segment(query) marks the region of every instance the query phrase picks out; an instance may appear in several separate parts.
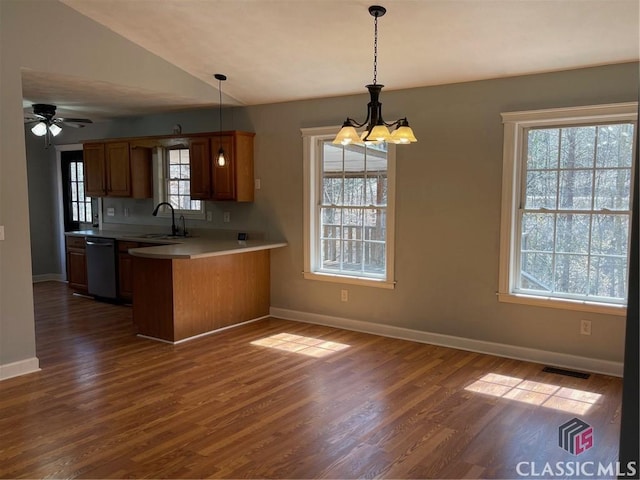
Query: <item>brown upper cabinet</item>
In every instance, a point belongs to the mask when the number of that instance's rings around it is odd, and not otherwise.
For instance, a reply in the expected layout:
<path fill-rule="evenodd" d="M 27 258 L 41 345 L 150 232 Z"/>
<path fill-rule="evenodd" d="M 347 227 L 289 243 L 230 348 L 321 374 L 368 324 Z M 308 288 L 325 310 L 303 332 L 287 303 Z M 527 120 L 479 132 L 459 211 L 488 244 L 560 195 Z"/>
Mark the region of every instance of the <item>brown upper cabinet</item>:
<path fill-rule="evenodd" d="M 151 163 L 152 153 L 150 148 L 132 145 L 128 142 L 102 142 L 84 144 L 83 153 L 85 176 L 85 187 L 86 195 L 92 197 L 118 197 L 151 198 L 153 194 L 152 177 L 152 167 Z"/>
<path fill-rule="evenodd" d="M 225 200 L 241 202 L 252 202 L 254 198 L 253 141 L 255 133 L 233 131 L 216 134 L 209 137 L 190 138 L 191 192 L 191 198 L 195 200 Z M 225 166 L 219 166 L 217 162 L 218 152 L 221 146 L 224 150 L 226 161 Z"/>

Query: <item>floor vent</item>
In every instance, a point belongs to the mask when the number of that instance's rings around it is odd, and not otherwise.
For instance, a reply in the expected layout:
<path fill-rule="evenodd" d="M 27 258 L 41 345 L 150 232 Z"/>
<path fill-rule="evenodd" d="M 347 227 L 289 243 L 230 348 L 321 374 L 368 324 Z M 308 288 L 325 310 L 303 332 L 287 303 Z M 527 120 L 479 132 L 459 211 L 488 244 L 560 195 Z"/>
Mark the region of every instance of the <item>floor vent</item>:
<path fill-rule="evenodd" d="M 590 374 L 553 367 L 546 366 L 548 367 L 544 367 L 542 371 L 547 373 L 551 373 L 579 378 L 584 379 L 588 379 L 590 376 Z"/>

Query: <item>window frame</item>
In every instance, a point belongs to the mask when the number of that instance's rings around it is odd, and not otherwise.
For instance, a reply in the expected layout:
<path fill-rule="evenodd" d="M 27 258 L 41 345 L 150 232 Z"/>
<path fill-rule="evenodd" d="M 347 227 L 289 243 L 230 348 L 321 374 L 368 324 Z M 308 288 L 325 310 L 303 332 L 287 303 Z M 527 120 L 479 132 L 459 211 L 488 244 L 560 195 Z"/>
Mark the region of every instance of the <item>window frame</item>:
<path fill-rule="evenodd" d="M 169 193 L 168 184 L 170 180 L 169 169 L 169 152 L 172 150 L 185 150 L 189 151 L 188 145 L 178 144 L 170 146 L 157 147 L 154 152 L 154 203 L 169 202 Z M 200 210 L 188 210 L 173 208 L 176 216 L 183 215 L 185 219 L 202 220 L 206 219 L 206 206 L 204 200 L 199 200 L 201 206 Z M 159 210 L 158 216 L 163 217 L 171 217 L 171 212 L 168 207 L 164 206 Z"/>
<path fill-rule="evenodd" d="M 501 113 L 504 130 L 502 193 L 500 243 L 498 301 L 504 302 L 616 315 L 626 315 L 626 304 L 608 303 L 603 301 L 568 298 L 522 293 L 515 291 L 520 267 L 519 251 L 520 245 L 519 219 L 521 202 L 524 185 L 525 160 L 523 156 L 529 129 L 547 127 L 556 128 L 626 122 L 635 124 L 633 128 L 637 129 L 638 103 L 633 101 L 625 103 Z M 635 151 L 638 147 L 635 142 L 631 158 L 635 160 Z M 632 176 L 637 165 L 632 162 Z M 633 195 L 633 185 L 630 194 Z"/>
<path fill-rule="evenodd" d="M 303 275 L 305 279 L 347 284 L 369 286 L 388 289 L 395 289 L 395 264 L 394 260 L 395 244 L 395 190 L 396 176 L 395 145 L 387 144 L 387 197 L 385 243 L 386 267 L 384 278 L 380 278 L 357 275 L 350 275 L 343 273 L 331 273 L 324 271 L 320 271 L 321 256 L 320 251 L 320 222 L 321 218 L 320 209 L 322 190 L 321 186 L 322 172 L 322 142 L 333 139 L 339 130 L 338 125 L 329 127 L 307 128 L 301 129 L 303 140 L 304 216 L 303 226 L 304 248 L 304 268 Z"/>

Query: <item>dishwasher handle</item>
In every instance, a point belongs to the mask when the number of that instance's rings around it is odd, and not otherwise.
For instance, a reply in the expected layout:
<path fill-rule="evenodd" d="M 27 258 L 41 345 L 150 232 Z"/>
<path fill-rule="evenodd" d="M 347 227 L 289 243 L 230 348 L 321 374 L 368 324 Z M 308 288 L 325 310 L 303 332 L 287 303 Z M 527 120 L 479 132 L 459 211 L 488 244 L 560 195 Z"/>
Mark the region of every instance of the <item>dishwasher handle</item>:
<path fill-rule="evenodd" d="M 88 241 L 86 241 L 86 245 L 96 246 L 103 247 L 114 247 L 114 244 L 110 242 L 108 243 L 103 243 Z"/>

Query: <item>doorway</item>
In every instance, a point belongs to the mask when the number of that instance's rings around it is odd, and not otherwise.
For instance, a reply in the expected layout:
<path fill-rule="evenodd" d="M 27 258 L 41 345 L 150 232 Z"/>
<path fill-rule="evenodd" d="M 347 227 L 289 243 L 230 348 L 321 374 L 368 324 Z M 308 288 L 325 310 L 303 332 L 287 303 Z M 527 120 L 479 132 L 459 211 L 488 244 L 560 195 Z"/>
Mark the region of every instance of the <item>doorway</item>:
<path fill-rule="evenodd" d="M 75 150 L 71 151 L 62 151 L 60 158 L 62 193 L 62 206 L 63 226 L 65 232 L 81 229 L 81 224 L 92 224 L 94 219 L 92 201 L 91 197 L 85 196 L 83 154 L 82 150 Z"/>

